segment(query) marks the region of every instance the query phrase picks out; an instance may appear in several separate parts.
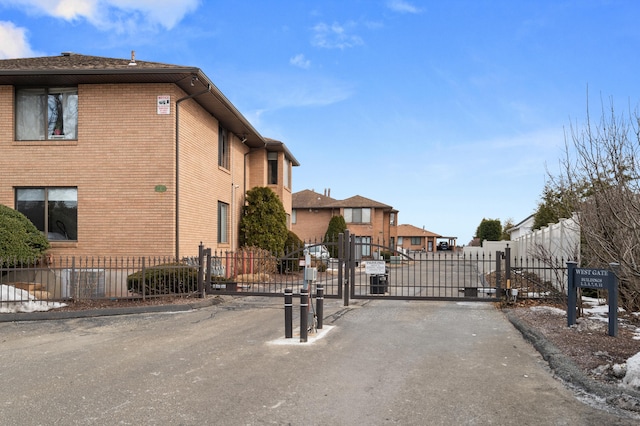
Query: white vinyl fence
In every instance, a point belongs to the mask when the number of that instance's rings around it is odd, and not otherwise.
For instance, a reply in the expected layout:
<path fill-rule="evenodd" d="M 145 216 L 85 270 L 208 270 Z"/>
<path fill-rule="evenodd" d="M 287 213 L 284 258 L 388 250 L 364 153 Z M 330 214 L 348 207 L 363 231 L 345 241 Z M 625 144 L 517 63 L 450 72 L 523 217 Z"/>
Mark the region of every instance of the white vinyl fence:
<path fill-rule="evenodd" d="M 546 226 L 511 241 L 483 241 L 481 247 L 464 247 L 465 255 L 475 256 L 488 258 L 490 256 L 495 259 L 497 251 L 504 252 L 507 246 L 511 248 L 511 266 L 522 266 L 535 265 L 536 272 L 542 280 L 550 282 L 557 289 L 566 293 L 566 262 L 570 260 L 580 262 L 580 227 L 575 217 L 567 219 L 562 219 L 557 223 Z"/>

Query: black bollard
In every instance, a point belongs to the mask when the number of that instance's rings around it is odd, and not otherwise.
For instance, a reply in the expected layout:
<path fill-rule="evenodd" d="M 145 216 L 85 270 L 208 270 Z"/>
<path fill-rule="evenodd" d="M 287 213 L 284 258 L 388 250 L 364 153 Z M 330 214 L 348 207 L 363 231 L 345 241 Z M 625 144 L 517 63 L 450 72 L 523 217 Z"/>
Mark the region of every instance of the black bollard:
<path fill-rule="evenodd" d="M 293 334 L 293 293 L 292 289 L 285 289 L 284 294 L 285 321 L 285 338 L 292 338 Z"/>
<path fill-rule="evenodd" d="M 317 288 L 316 305 L 317 325 L 317 329 L 323 329 L 323 308 L 324 292 L 323 285 L 319 284 L 318 283 Z"/>
<path fill-rule="evenodd" d="M 300 294 L 300 342 L 307 342 L 308 330 L 308 298 L 309 298 L 307 289 L 301 289 Z"/>

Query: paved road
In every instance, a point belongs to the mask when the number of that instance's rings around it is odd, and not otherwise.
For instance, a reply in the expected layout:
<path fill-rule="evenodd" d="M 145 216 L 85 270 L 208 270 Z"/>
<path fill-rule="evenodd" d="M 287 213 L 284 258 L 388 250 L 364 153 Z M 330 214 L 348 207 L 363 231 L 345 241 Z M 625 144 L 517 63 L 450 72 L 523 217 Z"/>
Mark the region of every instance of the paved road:
<path fill-rule="evenodd" d="M 487 425 L 568 425 L 637 424 L 638 420 L 620 417 L 580 402 L 574 394 L 553 377 L 541 357 L 490 303 L 362 301 L 344 309 L 339 300 L 326 300 L 324 337 L 302 345 L 298 339 L 283 343 L 284 319 L 281 299 L 247 297 L 188 312 L 143 314 L 33 322 L 0 323 L 0 419 L 1 424 L 156 425 L 252 425 L 275 424 L 310 425 Z"/>

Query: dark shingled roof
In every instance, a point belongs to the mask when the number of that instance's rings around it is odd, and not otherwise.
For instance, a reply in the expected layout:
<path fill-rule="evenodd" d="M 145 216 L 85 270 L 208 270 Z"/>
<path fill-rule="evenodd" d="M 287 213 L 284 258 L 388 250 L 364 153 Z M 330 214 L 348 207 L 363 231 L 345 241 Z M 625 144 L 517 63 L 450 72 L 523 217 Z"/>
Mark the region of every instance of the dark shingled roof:
<path fill-rule="evenodd" d="M 392 209 L 392 207 L 388 205 L 357 195 L 338 202 L 337 206 L 345 208 L 365 208 L 388 209 Z"/>
<path fill-rule="evenodd" d="M 332 208 L 337 201 L 330 197 L 319 194 L 311 190 L 304 190 L 292 194 L 292 204 L 293 208 L 311 208 L 315 209 L 320 208 Z"/>
<path fill-rule="evenodd" d="M 311 190 L 305 190 L 292 194 L 292 208 L 312 208 L 316 209 L 321 208 L 374 208 L 395 211 L 391 206 L 363 197 L 358 195 L 342 200 L 337 200 L 332 198 L 315 192 Z"/>
<path fill-rule="evenodd" d="M 397 225 L 397 233 L 398 237 L 434 237 L 438 238 L 442 236 L 433 232 L 408 224 Z"/>
<path fill-rule="evenodd" d="M 69 86 L 81 84 L 170 83 L 178 86 L 189 96 L 194 95 L 193 99 L 218 119 L 225 128 L 240 137 L 246 138 L 245 142 L 249 147 L 260 148 L 265 146 L 266 141 L 248 121 L 209 79 L 199 68 L 136 60 L 133 55 L 127 59 L 110 58 L 84 55 L 66 52 L 59 56 L 11 59 L 0 60 L 0 85 L 27 86 Z"/>
<path fill-rule="evenodd" d="M 56 70 L 76 71 L 89 70 L 105 70 L 109 69 L 114 70 L 121 69 L 129 72 L 135 69 L 164 69 L 197 70 L 197 68 L 155 62 L 143 61 L 139 61 L 131 58 L 123 59 L 94 56 L 66 52 L 59 56 L 55 56 L 11 59 L 0 60 L 0 72 L 13 70 L 22 72 L 26 70 L 49 72 Z"/>

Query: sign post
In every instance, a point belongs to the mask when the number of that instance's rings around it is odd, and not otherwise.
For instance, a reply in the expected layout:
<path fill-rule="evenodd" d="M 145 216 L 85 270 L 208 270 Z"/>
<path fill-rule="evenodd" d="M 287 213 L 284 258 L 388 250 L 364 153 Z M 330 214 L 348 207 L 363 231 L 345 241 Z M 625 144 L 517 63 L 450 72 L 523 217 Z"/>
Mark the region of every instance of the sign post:
<path fill-rule="evenodd" d="M 618 309 L 618 281 L 615 272 L 619 265 L 618 263 L 611 263 L 609 269 L 578 268 L 576 262 L 567 262 L 568 274 L 568 303 L 567 318 L 568 326 L 576 324 L 577 296 L 577 288 L 590 288 L 608 291 L 609 308 L 608 317 L 609 326 L 608 331 L 610 336 L 617 337 L 618 331 L 617 311 Z"/>

